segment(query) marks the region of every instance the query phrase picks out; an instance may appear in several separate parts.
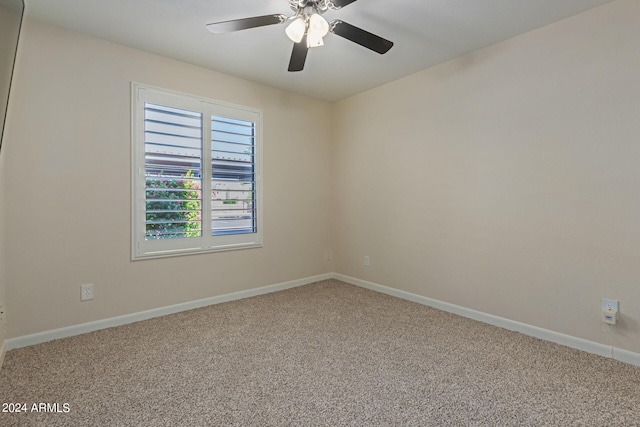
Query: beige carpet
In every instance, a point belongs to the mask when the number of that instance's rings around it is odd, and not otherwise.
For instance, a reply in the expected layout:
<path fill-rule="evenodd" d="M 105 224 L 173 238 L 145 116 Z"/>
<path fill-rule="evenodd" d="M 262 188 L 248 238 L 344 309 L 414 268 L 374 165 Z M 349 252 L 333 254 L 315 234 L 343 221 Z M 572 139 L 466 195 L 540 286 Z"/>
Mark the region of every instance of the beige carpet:
<path fill-rule="evenodd" d="M 1 426 L 225 426 L 347 425 L 368 426 L 640 426 L 640 368 L 574 350 L 339 282 L 331 280 L 263 296 L 222 304 L 8 352 L 0 377 L 0 401 L 26 403 L 30 411 L 34 403 L 58 403 L 60 412 L 68 402 L 69 412 L 0 414 Z"/>

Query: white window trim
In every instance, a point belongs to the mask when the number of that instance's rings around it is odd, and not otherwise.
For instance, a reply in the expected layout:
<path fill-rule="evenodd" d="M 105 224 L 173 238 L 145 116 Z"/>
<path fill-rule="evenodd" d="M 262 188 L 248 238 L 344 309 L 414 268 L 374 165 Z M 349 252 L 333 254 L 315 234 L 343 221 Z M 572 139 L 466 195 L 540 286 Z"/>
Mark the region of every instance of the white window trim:
<path fill-rule="evenodd" d="M 132 169 L 131 173 L 132 219 L 132 260 L 174 256 L 262 247 L 263 243 L 263 227 L 262 154 L 262 110 L 237 105 L 133 82 L 131 82 L 131 101 L 132 123 L 131 129 Z M 204 118 L 214 115 L 249 121 L 255 124 L 254 163 L 257 208 L 256 206 L 256 233 L 210 236 L 203 232 L 203 236 L 160 240 L 145 240 L 145 213 L 146 209 L 145 196 L 146 179 L 145 174 L 144 131 L 144 102 L 171 104 L 169 106 L 203 112 L 203 118 L 203 135 L 211 135 L 211 122 Z M 211 162 L 203 161 L 202 179 L 211 176 Z M 205 195 L 203 191 L 203 224 L 209 217 Z M 205 137 L 203 141 L 203 153 L 210 153 L 211 140 Z"/>

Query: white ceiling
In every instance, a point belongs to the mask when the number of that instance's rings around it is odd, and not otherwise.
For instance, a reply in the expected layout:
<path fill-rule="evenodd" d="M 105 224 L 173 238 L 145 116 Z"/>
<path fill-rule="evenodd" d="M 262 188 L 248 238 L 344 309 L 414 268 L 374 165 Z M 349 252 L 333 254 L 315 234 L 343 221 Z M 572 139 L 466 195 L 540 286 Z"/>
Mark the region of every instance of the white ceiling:
<path fill-rule="evenodd" d="M 270 14 L 292 15 L 288 0 L 25 0 L 27 16 L 90 35 L 294 92 L 329 101 L 336 101 L 470 52 L 607 3 L 614 0 L 360 0 L 340 10 L 327 12 L 325 18 L 330 21 L 337 18 L 393 41 L 395 45 L 386 55 L 380 55 L 333 34 L 325 36 L 325 46 L 310 49 L 304 71 L 296 73 L 286 72 L 293 44 L 284 33 L 285 25 L 277 25 L 218 35 L 211 34 L 205 27 L 207 23 Z"/>

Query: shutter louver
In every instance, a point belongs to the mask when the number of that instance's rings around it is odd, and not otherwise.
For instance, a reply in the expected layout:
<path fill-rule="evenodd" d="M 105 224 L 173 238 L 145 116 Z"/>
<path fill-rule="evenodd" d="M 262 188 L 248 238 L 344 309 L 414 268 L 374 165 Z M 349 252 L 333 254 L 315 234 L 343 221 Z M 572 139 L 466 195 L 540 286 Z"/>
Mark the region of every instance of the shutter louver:
<path fill-rule="evenodd" d="M 145 240 L 151 240 L 202 236 L 202 113 L 145 103 L 144 114 L 145 158 L 145 172 L 146 184 L 145 189 L 146 227 Z"/>

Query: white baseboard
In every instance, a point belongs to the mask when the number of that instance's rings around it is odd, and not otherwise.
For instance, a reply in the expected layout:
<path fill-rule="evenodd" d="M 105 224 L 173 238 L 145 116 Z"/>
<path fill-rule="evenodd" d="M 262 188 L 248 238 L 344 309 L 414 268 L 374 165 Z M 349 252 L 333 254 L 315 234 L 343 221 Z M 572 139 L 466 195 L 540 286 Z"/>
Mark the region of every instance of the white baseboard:
<path fill-rule="evenodd" d="M 619 348 L 613 347 L 613 358 L 616 360 L 633 365 L 640 366 L 640 354 Z"/>
<path fill-rule="evenodd" d="M 6 351 L 78 335 L 112 327 L 120 326 L 157 317 L 203 307 L 265 294 L 271 293 L 333 278 L 332 272 L 324 274 L 243 291 L 198 300 L 125 315 L 52 330 L 9 339 L 5 341 Z"/>
<path fill-rule="evenodd" d="M 284 290 L 332 278 L 361 287 L 407 300 L 513 331 L 609 358 L 634 365 L 640 366 L 640 354 L 522 323 L 407 292 L 337 273 L 328 273 L 320 275 L 204 299 L 92 322 L 9 339 L 4 342 L 0 348 L 0 368 L 6 351 L 59 339 L 132 323 L 179 312 Z"/>
<path fill-rule="evenodd" d="M 634 365 L 640 366 L 640 354 L 568 335 L 507 319 L 448 303 L 366 281 L 341 274 L 336 273 L 332 276 L 338 280 L 371 290 L 414 302 L 489 324 L 562 345 Z"/>

